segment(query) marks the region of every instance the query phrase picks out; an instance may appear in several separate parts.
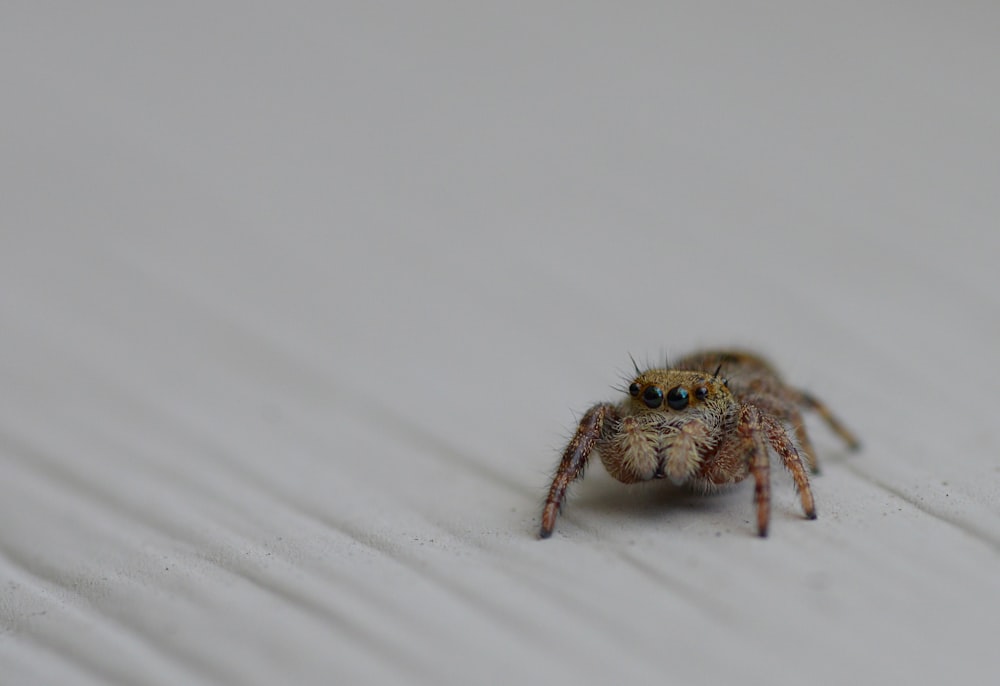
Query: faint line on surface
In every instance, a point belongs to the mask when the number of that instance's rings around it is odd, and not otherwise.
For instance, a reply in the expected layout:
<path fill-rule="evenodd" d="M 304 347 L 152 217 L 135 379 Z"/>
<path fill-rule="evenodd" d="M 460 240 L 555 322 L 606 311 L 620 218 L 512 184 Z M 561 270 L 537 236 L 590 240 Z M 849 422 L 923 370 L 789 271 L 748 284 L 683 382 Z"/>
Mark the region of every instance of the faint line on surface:
<path fill-rule="evenodd" d="M 878 478 L 867 473 L 850 461 L 844 461 L 844 465 L 849 471 L 870 484 L 887 492 L 899 498 L 925 514 L 953 527 L 989 548 L 995 553 L 1000 554 L 1000 539 L 993 537 L 987 532 L 959 518 L 941 512 L 902 490 L 892 486 Z"/>
<path fill-rule="evenodd" d="M 21 455 L 27 458 L 27 465 L 35 467 L 43 464 L 49 477 L 56 476 L 70 485 L 73 492 L 85 494 L 95 507 L 122 513 L 134 524 L 138 524 L 151 531 L 163 534 L 188 543 L 198 551 L 204 551 L 204 542 L 193 541 L 180 529 L 167 520 L 132 508 L 112 491 L 99 488 L 46 457 L 44 452 L 33 449 L 6 431 L 0 431 L 0 447 L 9 455 Z M 126 633 L 137 638 L 141 636 L 145 647 L 170 656 L 178 664 L 195 665 L 209 671 L 211 680 L 221 683 L 231 682 L 233 674 L 218 673 L 218 665 L 204 660 L 198 653 L 186 653 L 176 647 L 156 639 L 157 634 L 136 622 L 131 622 L 102 610 L 99 604 L 54 574 L 38 569 L 16 551 L 8 549 L 0 539 L 0 553 L 27 576 L 58 587 L 68 595 L 84 599 L 94 610 L 94 614 L 110 627 L 127 628 Z M 200 558 L 213 566 L 244 580 L 265 592 L 279 598 L 297 610 L 341 629 L 348 629 L 346 633 L 368 649 L 374 648 L 377 658 L 385 658 L 384 642 L 380 642 L 377 635 L 361 630 L 348 619 L 329 608 L 319 608 L 296 594 L 223 559 L 202 554 Z M 412 670 L 420 666 L 419 661 L 404 658 L 406 669 L 400 669 L 401 674 L 412 674 Z M 391 658 L 405 657 L 399 653 L 392 653 Z"/>
<path fill-rule="evenodd" d="M 179 671 L 186 672 L 191 679 L 197 678 L 190 670 L 190 664 L 179 658 L 186 657 L 163 649 L 141 626 L 123 621 L 98 610 L 93 603 L 88 603 L 95 612 L 87 613 L 66 603 L 56 603 L 62 611 L 68 611 L 86 619 L 95 620 L 106 626 L 112 639 L 130 641 L 136 643 L 153 656 L 159 656 Z M 18 636 L 29 636 L 34 641 L 47 647 L 106 680 L 109 676 L 121 683 L 129 683 L 130 679 L 100 662 L 87 659 L 86 655 L 73 649 L 73 644 L 63 639 L 55 639 L 51 633 L 46 635 L 49 640 L 48 644 L 33 630 L 19 630 L 15 628 L 12 632 Z M 33 584 L 40 588 L 51 585 L 74 597 L 86 598 L 70 585 L 55 575 L 35 568 L 24 556 L 0 543 L 0 553 L 6 562 L 32 580 Z M 223 675 L 215 674 L 213 681 Z"/>

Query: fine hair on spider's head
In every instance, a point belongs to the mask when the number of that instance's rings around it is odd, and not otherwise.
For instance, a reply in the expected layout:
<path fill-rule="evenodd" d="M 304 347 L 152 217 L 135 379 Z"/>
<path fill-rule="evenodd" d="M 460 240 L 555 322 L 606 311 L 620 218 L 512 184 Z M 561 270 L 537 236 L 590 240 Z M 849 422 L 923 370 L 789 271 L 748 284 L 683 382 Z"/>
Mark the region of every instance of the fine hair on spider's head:
<path fill-rule="evenodd" d="M 631 361 L 637 376 L 642 374 L 640 373 L 642 373 L 636 361 L 630 352 L 628 355 Z"/>

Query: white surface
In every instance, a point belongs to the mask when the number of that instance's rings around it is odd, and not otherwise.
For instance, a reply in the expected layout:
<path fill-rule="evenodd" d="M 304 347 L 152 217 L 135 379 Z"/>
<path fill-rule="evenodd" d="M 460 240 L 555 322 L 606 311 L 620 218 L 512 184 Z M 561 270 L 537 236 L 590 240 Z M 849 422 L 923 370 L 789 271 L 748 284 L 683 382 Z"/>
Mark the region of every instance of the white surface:
<path fill-rule="evenodd" d="M 590 6 L 337 3 L 334 7 L 49 7 L 30 2 L 3 10 L 0 244 L 0 677 L 3 684 L 550 683 L 987 683 L 1000 667 L 1000 454 L 997 352 L 1000 341 L 998 10 L 988 4 L 707 7 L 701 3 Z M 754 537 L 750 486 L 702 499 L 659 485 L 629 490 L 594 468 L 575 489 L 551 541 L 535 540 L 541 500 L 564 440 L 587 405 L 612 396 L 633 352 L 642 362 L 702 345 L 747 344 L 773 357 L 791 380 L 823 397 L 865 441 L 863 453 L 848 456 L 822 425 L 811 425 L 825 472 L 813 482 L 821 518 L 802 520 L 789 477 L 777 471 L 771 538 Z"/>

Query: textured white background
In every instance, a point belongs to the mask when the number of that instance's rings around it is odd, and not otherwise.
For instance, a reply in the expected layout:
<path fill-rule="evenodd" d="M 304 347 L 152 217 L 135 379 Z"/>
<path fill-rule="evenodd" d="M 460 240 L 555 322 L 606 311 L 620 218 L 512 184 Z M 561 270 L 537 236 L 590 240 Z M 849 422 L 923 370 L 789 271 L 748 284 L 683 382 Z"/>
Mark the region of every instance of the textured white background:
<path fill-rule="evenodd" d="M 0 21 L 0 679 L 2 684 L 674 683 L 679 684 L 988 683 L 1000 668 L 1000 371 L 1000 237 L 1000 12 L 993 3 L 474 3 L 203 4 L 174 2 L 151 8 L 128 3 L 5 3 Z M 535 540 L 540 503 L 560 449 L 587 405 L 613 396 L 633 353 L 642 363 L 707 345 L 746 344 L 770 355 L 793 382 L 817 393 L 864 439 L 864 451 L 852 456 L 819 424 L 811 424 L 825 472 L 813 482 L 821 518 L 803 521 L 788 476 L 776 470 L 771 538 L 754 537 L 751 486 L 702 499 L 660 484 L 626 489 L 595 467 L 576 489 L 551 541 Z"/>

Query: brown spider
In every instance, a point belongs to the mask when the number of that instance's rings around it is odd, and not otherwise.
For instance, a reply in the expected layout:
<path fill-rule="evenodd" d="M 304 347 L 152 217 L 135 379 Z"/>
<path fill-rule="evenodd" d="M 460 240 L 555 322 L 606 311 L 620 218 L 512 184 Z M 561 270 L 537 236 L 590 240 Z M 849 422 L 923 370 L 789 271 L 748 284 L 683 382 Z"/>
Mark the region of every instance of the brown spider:
<path fill-rule="evenodd" d="M 686 484 L 709 490 L 754 476 L 758 534 L 766 537 L 770 515 L 769 447 L 775 451 L 793 476 L 806 517 L 816 519 L 816 509 L 802 457 L 814 473 L 819 472 L 814 450 L 804 426 L 801 409 L 814 409 L 853 451 L 860 443 L 817 398 L 785 384 L 770 364 L 754 354 L 737 351 L 704 351 L 684 357 L 671 369 L 638 370 L 628 389 L 629 396 L 617 404 L 603 403 L 592 406 L 584 415 L 575 434 L 568 445 L 553 480 L 542 514 L 540 538 L 550 537 L 569 484 L 582 475 L 591 452 L 596 449 L 608 473 L 625 484 L 667 477 L 676 484 Z M 786 427 L 792 428 L 799 447 L 790 437 Z"/>

